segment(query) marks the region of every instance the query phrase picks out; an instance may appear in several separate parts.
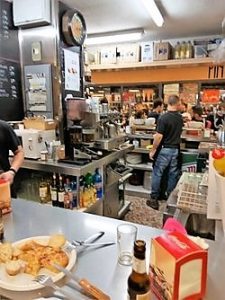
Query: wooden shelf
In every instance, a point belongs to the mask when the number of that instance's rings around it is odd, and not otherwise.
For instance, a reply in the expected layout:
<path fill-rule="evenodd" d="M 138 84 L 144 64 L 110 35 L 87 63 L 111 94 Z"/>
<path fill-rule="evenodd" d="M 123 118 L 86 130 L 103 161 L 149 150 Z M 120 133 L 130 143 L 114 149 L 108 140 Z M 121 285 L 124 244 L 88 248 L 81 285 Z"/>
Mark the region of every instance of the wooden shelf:
<path fill-rule="evenodd" d="M 92 82 L 97 85 L 106 85 L 147 84 L 165 83 L 203 81 L 214 80 L 215 81 L 225 79 L 224 75 L 221 73 L 218 78 L 213 77 L 213 73 L 209 68 L 214 65 L 212 58 L 208 57 L 206 58 L 197 58 L 178 60 L 155 61 L 148 63 L 137 62 L 137 63 L 112 64 L 104 65 L 94 65 L 90 66 L 92 74 Z"/>
<path fill-rule="evenodd" d="M 177 68 L 185 66 L 193 66 L 206 65 L 210 65 L 213 63 L 212 58 L 208 57 L 206 58 L 200 58 L 182 59 L 174 60 L 176 59 L 160 61 L 155 61 L 148 63 L 144 63 L 140 62 L 134 63 L 113 64 L 108 64 L 90 65 L 91 72 L 92 71 L 113 70 L 126 69 L 137 69 L 156 68 L 163 67 L 161 68 L 169 67 L 173 67 Z"/>

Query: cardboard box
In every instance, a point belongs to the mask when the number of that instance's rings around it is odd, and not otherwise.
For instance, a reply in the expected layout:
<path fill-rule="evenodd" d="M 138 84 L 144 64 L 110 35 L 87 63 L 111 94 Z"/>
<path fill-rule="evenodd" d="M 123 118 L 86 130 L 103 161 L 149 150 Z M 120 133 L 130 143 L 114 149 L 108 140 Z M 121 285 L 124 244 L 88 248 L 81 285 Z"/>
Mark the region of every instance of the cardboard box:
<path fill-rule="evenodd" d="M 119 45 L 117 48 L 117 62 L 118 64 L 122 63 L 126 63 L 139 62 L 140 58 L 140 46 L 136 44 L 128 44 L 126 45 Z"/>
<path fill-rule="evenodd" d="M 145 43 L 141 44 L 141 62 L 152 62 L 153 60 L 153 42 L 148 42 L 150 43 Z"/>
<path fill-rule="evenodd" d="M 207 268 L 207 251 L 203 249 L 192 241 L 185 235 L 178 232 L 169 232 L 153 239 L 151 245 L 150 268 L 150 275 L 151 289 L 158 299 L 163 300 L 194 300 L 201 299 L 204 297 L 206 290 Z"/>
<path fill-rule="evenodd" d="M 171 58 L 172 47 L 169 42 L 155 42 L 154 45 L 154 61 L 167 60 Z"/>
<path fill-rule="evenodd" d="M 100 63 L 103 64 L 115 64 L 116 62 L 116 46 L 109 46 L 111 47 L 106 47 L 101 49 Z"/>
<path fill-rule="evenodd" d="M 24 125 L 25 129 L 29 129 L 46 130 L 54 130 L 56 127 L 56 122 L 52 119 L 45 119 L 41 117 L 31 117 L 33 118 L 28 118 L 23 120 Z"/>
<path fill-rule="evenodd" d="M 194 48 L 194 58 L 200 58 L 207 57 L 208 54 L 207 49 L 207 45 L 195 45 Z"/>

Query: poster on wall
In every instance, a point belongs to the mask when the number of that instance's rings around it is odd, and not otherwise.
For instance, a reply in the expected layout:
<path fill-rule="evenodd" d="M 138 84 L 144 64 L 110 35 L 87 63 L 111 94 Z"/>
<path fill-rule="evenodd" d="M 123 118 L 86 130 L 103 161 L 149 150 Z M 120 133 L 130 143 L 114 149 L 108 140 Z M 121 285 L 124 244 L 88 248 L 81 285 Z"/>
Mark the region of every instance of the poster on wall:
<path fill-rule="evenodd" d="M 80 62 L 79 53 L 74 52 L 64 49 L 64 56 L 65 76 L 65 90 L 74 91 L 80 91 Z"/>

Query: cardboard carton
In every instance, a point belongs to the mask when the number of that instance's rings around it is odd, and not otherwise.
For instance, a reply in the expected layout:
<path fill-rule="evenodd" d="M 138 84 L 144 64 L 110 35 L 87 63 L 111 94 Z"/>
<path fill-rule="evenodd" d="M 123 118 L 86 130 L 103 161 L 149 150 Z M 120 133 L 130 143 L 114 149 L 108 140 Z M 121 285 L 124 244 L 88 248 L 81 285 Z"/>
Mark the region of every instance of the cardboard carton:
<path fill-rule="evenodd" d="M 192 241 L 185 235 L 178 232 L 169 232 L 153 239 L 151 245 L 150 268 L 150 275 L 151 289 L 158 299 L 163 300 L 194 300 L 201 299 L 204 297 L 206 289 L 207 267 L 207 251 L 204 250 Z"/>
<path fill-rule="evenodd" d="M 171 58 L 171 56 L 172 48 L 169 42 L 155 42 L 154 45 L 154 61 L 167 60 Z"/>

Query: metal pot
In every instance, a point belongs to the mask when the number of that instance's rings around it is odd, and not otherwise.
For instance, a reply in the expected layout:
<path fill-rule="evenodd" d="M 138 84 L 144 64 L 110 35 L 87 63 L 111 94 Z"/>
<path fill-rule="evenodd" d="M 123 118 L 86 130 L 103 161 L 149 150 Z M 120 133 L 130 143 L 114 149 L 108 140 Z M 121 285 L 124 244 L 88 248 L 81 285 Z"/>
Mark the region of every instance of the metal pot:
<path fill-rule="evenodd" d="M 220 125 L 219 128 L 218 132 L 217 133 L 218 143 L 219 141 L 220 146 L 225 147 L 225 123 L 222 124 L 224 125 Z"/>
<path fill-rule="evenodd" d="M 108 123 L 109 138 L 113 138 L 117 136 L 117 129 L 115 125 L 110 123 L 109 125 Z"/>

